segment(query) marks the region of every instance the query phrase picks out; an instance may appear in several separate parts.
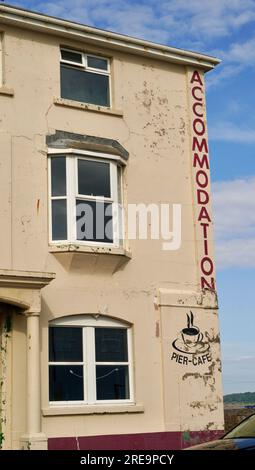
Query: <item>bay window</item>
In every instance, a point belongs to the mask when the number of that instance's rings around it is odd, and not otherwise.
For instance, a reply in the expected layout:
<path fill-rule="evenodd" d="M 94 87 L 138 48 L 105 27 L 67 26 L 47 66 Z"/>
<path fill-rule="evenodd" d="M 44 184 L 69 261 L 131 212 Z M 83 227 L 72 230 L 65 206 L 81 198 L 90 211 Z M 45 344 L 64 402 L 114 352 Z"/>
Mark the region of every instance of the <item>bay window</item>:
<path fill-rule="evenodd" d="M 118 162 L 105 153 L 105 155 L 94 152 L 66 150 L 65 152 L 55 152 L 50 155 L 49 173 L 50 181 L 50 242 L 54 244 L 67 243 L 110 246 L 120 247 L 122 240 L 122 227 L 121 168 Z"/>

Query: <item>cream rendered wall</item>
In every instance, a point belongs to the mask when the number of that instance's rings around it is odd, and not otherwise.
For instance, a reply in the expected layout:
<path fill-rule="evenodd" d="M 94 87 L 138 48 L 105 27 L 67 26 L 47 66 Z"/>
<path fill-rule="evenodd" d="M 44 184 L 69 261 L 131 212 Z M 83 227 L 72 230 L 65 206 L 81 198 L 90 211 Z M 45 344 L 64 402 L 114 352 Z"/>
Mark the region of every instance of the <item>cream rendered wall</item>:
<path fill-rule="evenodd" d="M 185 67 L 121 53 L 114 51 L 112 88 L 115 108 L 124 112 L 122 117 L 54 105 L 54 98 L 60 97 L 59 44 L 94 53 L 103 52 L 83 43 L 60 40 L 56 37 L 5 27 L 5 66 L 6 84 L 14 89 L 14 97 L 0 96 L 1 142 L 1 186 L 3 203 L 0 213 L 1 226 L 0 241 L 0 253 L 2 268 L 11 269 L 56 272 L 56 280 L 43 290 L 43 307 L 41 316 L 42 334 L 42 407 L 48 407 L 47 362 L 47 323 L 54 318 L 70 314 L 99 313 L 123 319 L 134 324 L 135 392 L 136 403 L 144 405 L 144 413 L 118 415 L 118 424 L 116 428 L 116 415 L 100 415 L 52 417 L 43 417 L 43 430 L 48 437 L 121 433 L 163 431 L 171 428 L 170 419 L 175 430 L 186 429 L 186 424 L 182 425 L 178 416 L 172 419 L 163 402 L 163 396 L 176 380 L 174 374 L 166 380 L 167 372 L 162 365 L 162 356 L 166 361 L 168 345 L 164 346 L 164 325 L 168 322 L 164 308 L 159 306 L 158 293 L 160 288 L 172 290 L 199 291 L 195 244 L 190 158 L 189 108 L 187 94 L 187 72 Z M 152 240 L 127 242 L 133 257 L 123 263 L 122 258 L 109 255 L 98 255 L 71 253 L 50 254 L 48 243 L 48 203 L 46 134 L 53 134 L 56 129 L 77 133 L 116 139 L 131 153 L 124 175 L 125 203 L 182 203 L 182 245 L 178 251 L 161 251 L 161 241 Z M 175 308 L 172 323 L 166 330 L 179 327 L 178 312 Z M 171 392 L 169 406 L 176 407 L 177 392 Z M 23 339 L 16 335 L 17 345 L 25 355 Z M 18 393 L 13 393 L 14 410 L 18 408 Z M 220 410 L 214 428 L 222 426 Z M 105 56 L 113 56 L 110 50 L 103 50 Z M 23 382 L 15 380 L 17 391 Z M 19 363 L 13 361 L 14 375 Z M 19 432 L 20 424 L 16 423 L 14 432 Z M 162 336 L 157 333 L 159 324 Z M 189 414 L 190 407 L 184 412 Z"/>

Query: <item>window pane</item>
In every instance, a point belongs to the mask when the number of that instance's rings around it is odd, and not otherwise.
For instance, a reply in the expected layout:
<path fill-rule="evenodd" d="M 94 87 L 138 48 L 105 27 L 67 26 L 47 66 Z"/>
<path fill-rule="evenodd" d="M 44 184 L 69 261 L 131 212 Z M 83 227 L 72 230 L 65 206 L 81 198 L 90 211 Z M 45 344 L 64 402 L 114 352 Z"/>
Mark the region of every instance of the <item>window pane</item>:
<path fill-rule="evenodd" d="M 109 92 L 109 77 L 105 75 L 101 75 L 74 68 L 61 64 L 61 97 L 82 102 L 93 104 L 110 107 Z"/>
<path fill-rule="evenodd" d="M 67 365 L 63 366 L 61 365 L 59 366 L 49 366 L 49 397 L 50 401 L 58 401 L 79 400 L 84 400 L 83 383 L 83 366 L 77 366 Z"/>
<path fill-rule="evenodd" d="M 66 201 L 65 199 L 61 200 L 52 200 L 52 240 L 66 240 L 67 238 L 67 216 Z"/>
<path fill-rule="evenodd" d="M 108 61 L 105 59 L 104 59 L 97 57 L 91 56 L 87 56 L 87 63 L 88 67 L 96 68 L 98 69 L 107 70 L 108 68 Z"/>
<path fill-rule="evenodd" d="M 127 335 L 127 329 L 111 328 L 96 328 L 95 331 L 96 358 L 96 362 L 124 362 L 128 361 Z"/>
<path fill-rule="evenodd" d="M 52 196 L 65 196 L 66 194 L 66 158 L 64 157 L 52 157 L 51 160 L 51 192 Z"/>
<path fill-rule="evenodd" d="M 113 243 L 112 209 L 112 204 L 108 203 L 76 199 L 76 230 L 77 240 L 91 241 L 109 243 Z"/>
<path fill-rule="evenodd" d="M 120 366 L 96 366 L 96 378 L 97 396 L 97 400 L 108 400 L 129 399 L 130 397 L 129 389 L 128 366 Z"/>
<path fill-rule="evenodd" d="M 82 55 L 79 53 L 74 52 L 65 50 L 61 50 L 61 57 L 64 61 L 65 60 L 76 62 L 81 64 L 82 62 Z"/>
<path fill-rule="evenodd" d="M 110 178 L 110 167 L 109 163 L 99 162 L 90 160 L 86 160 L 78 159 L 78 190 L 79 194 L 86 195 L 94 196 L 111 197 Z"/>
<path fill-rule="evenodd" d="M 82 337 L 82 328 L 68 327 L 49 327 L 49 362 L 83 362 Z"/>
<path fill-rule="evenodd" d="M 119 166 L 117 166 L 117 184 L 118 196 L 118 200 L 119 204 L 122 204 L 122 168 Z"/>

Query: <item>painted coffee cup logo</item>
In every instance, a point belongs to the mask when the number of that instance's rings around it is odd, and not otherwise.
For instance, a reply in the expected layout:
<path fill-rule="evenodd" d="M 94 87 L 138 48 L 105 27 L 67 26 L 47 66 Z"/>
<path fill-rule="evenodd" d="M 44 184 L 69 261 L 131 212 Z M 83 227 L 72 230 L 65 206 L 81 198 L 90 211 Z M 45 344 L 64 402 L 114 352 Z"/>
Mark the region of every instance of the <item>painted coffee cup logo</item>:
<path fill-rule="evenodd" d="M 188 346 L 193 346 L 203 339 L 203 335 L 199 331 L 197 328 L 184 328 L 182 331 L 182 336 L 184 343 Z"/>
<path fill-rule="evenodd" d="M 197 326 L 193 325 L 194 317 L 193 313 L 191 311 L 189 316 L 187 313 L 187 327 L 183 328 L 182 331 L 182 337 L 183 341 L 187 347 L 191 347 L 196 345 L 197 343 L 202 341 L 203 337 L 203 334 L 202 334 Z"/>
<path fill-rule="evenodd" d="M 204 340 L 204 336 L 199 327 L 194 324 L 194 315 L 190 310 L 189 314 L 186 314 L 187 318 L 187 323 L 185 327 L 181 330 L 177 338 L 173 341 L 172 346 L 175 351 L 172 353 L 171 360 L 175 360 L 179 364 L 187 365 L 190 363 L 196 366 L 204 364 L 211 361 L 210 346 L 208 342 Z"/>

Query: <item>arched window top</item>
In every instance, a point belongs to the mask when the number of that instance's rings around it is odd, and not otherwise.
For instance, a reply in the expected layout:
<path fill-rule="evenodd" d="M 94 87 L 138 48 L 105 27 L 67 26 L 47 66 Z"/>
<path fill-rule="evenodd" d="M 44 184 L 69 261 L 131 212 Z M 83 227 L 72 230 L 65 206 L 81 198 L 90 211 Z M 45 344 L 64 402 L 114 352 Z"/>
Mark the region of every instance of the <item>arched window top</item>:
<path fill-rule="evenodd" d="M 49 326 L 71 326 L 92 327 L 96 327 L 127 328 L 131 327 L 131 324 L 125 321 L 118 319 L 110 317 L 105 316 L 100 314 L 75 314 L 77 315 L 72 315 L 58 318 L 53 320 L 49 322 Z"/>
<path fill-rule="evenodd" d="M 58 318 L 49 322 L 49 401 L 51 405 L 89 404 L 108 403 L 133 402 L 132 371 L 132 345 L 130 324 L 124 321 L 98 314 L 79 314 Z"/>

